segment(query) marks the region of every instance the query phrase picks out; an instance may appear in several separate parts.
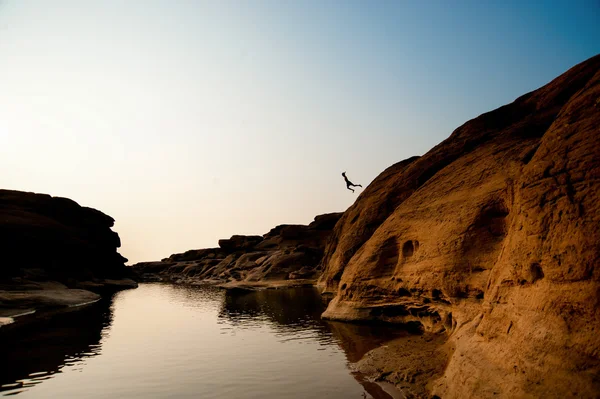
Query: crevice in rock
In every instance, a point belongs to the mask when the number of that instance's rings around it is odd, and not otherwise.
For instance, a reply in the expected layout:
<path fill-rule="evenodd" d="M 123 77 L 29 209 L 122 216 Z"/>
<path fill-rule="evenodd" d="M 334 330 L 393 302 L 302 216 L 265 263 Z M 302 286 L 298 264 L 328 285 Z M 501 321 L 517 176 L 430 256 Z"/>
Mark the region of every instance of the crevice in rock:
<path fill-rule="evenodd" d="M 531 281 L 532 283 L 545 277 L 542 269 L 539 263 L 532 263 L 530 266 Z"/>
<path fill-rule="evenodd" d="M 343 268 L 337 272 L 333 277 L 332 280 L 331 280 L 334 285 L 338 286 L 341 279 L 343 272 L 344 269 Z"/>
<path fill-rule="evenodd" d="M 453 326 L 453 322 L 452 313 L 450 312 L 445 316 L 444 321 L 444 327 L 448 332 L 452 331 Z"/>
<path fill-rule="evenodd" d="M 438 289 L 433 289 L 431 293 L 433 301 L 442 303 L 446 304 L 450 304 L 450 302 L 441 296 L 443 296 L 443 295 L 442 291 Z"/>
<path fill-rule="evenodd" d="M 406 307 L 402 305 L 389 305 L 391 306 L 380 307 L 374 308 L 370 310 L 370 316 L 377 317 L 383 316 L 388 317 L 406 316 L 410 314 Z"/>
<path fill-rule="evenodd" d="M 412 241 L 408 241 L 404 243 L 402 250 L 402 255 L 404 259 L 406 259 L 412 257 L 414 253 L 415 249 Z"/>
<path fill-rule="evenodd" d="M 534 156 L 537 151 L 539 147 L 539 144 L 536 145 L 525 152 L 521 158 L 521 162 L 526 165 L 529 163 Z"/>

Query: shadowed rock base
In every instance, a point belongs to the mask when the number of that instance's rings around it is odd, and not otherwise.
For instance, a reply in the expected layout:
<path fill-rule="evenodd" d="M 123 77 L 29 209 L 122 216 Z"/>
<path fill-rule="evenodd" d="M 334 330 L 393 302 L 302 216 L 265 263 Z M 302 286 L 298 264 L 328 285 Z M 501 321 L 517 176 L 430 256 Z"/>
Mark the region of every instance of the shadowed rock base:
<path fill-rule="evenodd" d="M 445 345 L 446 337 L 442 335 L 426 333 L 422 335 L 414 335 L 400 338 L 387 342 L 383 345 L 366 353 L 354 366 L 354 370 L 378 382 L 387 382 L 400 389 L 407 398 L 420 397 L 429 397 L 428 393 L 432 388 L 432 381 L 442 376 L 451 351 L 449 347 Z"/>

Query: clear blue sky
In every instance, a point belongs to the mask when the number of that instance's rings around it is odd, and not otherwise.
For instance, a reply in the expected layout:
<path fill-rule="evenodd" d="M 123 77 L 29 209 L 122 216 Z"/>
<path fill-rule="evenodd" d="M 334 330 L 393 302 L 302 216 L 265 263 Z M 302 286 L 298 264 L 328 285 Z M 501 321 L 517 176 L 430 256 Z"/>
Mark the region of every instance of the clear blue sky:
<path fill-rule="evenodd" d="M 280 223 L 309 223 L 316 214 L 345 210 L 358 196 L 346 190 L 340 173 L 346 170 L 352 181 L 366 185 L 386 167 L 410 156 L 423 154 L 467 120 L 502 105 L 550 81 L 570 67 L 600 52 L 600 3 L 596 1 L 497 2 L 401 1 L 165 1 L 3 0 L 0 9 L 0 187 L 65 196 L 114 216 L 123 244 L 122 253 L 132 261 L 153 260 L 190 249 L 216 245 L 217 239 L 236 234 L 261 234 Z"/>

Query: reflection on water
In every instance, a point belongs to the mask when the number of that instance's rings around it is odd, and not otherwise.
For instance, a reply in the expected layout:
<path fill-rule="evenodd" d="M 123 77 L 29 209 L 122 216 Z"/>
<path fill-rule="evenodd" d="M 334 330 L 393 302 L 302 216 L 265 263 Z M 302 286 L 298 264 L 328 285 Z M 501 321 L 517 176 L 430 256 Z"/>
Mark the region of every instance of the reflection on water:
<path fill-rule="evenodd" d="M 320 315 L 325 309 L 325 305 L 317 291 L 312 288 L 292 288 L 288 289 L 274 289 L 251 292 L 237 291 L 226 291 L 219 314 L 219 323 L 227 324 L 232 327 L 249 328 L 257 328 L 268 324 L 281 339 L 303 339 L 307 335 L 326 344 L 331 341 L 331 333 L 326 323 L 320 320 Z"/>
<path fill-rule="evenodd" d="M 228 291 L 223 302 L 223 307 L 219 313 L 219 318 L 224 319 L 233 325 L 249 328 L 256 327 L 266 324 L 270 324 L 283 341 L 311 339 L 324 346 L 336 345 L 342 349 L 348 362 L 353 363 L 358 361 L 369 351 L 394 338 L 407 335 L 406 331 L 393 326 L 357 324 L 326 321 L 322 320 L 320 316 L 326 308 L 324 300 L 316 289 L 306 287 L 275 290 L 265 290 L 256 292 Z M 358 374 L 353 376 L 373 398 L 390 398 L 377 384 L 370 382 Z"/>
<path fill-rule="evenodd" d="M 347 362 L 356 362 L 366 351 L 403 332 L 391 328 L 325 322 L 319 317 L 326 307 L 317 291 L 311 288 L 303 288 L 246 292 L 225 291 L 210 287 L 191 287 L 160 284 L 143 284 L 137 289 L 118 293 L 111 303 L 100 303 L 84 311 L 66 314 L 36 326 L 34 331 L 20 332 L 18 336 L 0 336 L 0 356 L 10 371 L 1 373 L 2 394 L 23 397 L 120 397 L 143 398 L 182 397 L 197 398 L 360 398 L 364 397 L 389 398 L 378 386 L 350 373 Z"/>
<path fill-rule="evenodd" d="M 111 322 L 112 314 L 110 308 L 110 301 L 101 301 L 91 307 L 80 310 L 77 314 L 71 313 L 59 314 L 47 320 L 40 320 L 33 329 L 10 330 L 0 335 L 0 356 L 3 366 L 0 375 L 0 391 L 7 391 L 6 394 L 16 394 L 47 380 L 67 366 L 75 369 L 83 366 L 85 359 L 100 354 L 103 331 Z"/>
<path fill-rule="evenodd" d="M 406 330 L 396 328 L 392 326 L 380 325 L 353 324 L 337 322 L 329 322 L 328 325 L 337 342 L 344 351 L 349 362 L 353 363 L 359 360 L 369 351 L 394 338 L 405 336 L 409 334 Z"/>
<path fill-rule="evenodd" d="M 391 326 L 358 324 L 323 321 L 320 316 L 326 308 L 326 304 L 317 290 L 311 287 L 296 288 L 258 291 L 259 292 L 230 291 L 226 292 L 219 318 L 224 319 L 232 325 L 244 327 L 258 326 L 268 323 L 275 331 L 288 339 L 299 339 L 298 334 L 309 334 L 323 344 L 338 344 L 344 351 L 348 361 L 353 363 L 359 360 L 366 353 L 392 338 L 407 335 L 406 331 Z"/>

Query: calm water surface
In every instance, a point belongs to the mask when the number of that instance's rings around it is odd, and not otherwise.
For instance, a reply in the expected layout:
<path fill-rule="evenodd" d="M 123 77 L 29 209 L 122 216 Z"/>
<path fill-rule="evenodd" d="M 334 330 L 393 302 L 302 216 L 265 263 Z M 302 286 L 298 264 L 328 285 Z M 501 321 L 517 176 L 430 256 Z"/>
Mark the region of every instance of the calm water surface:
<path fill-rule="evenodd" d="M 120 292 L 113 298 L 82 311 L 56 317 L 16 336 L 0 337 L 0 356 L 2 364 L 0 395 L 16 395 L 20 398 L 338 398 L 389 398 L 378 385 L 364 381 L 359 375 L 351 373 L 349 366 L 369 350 L 401 332 L 393 329 L 324 322 L 319 317 L 325 307 L 318 292 L 311 288 L 268 290 L 249 293 L 235 293 L 208 287 L 190 287 L 161 284 L 143 284 L 137 289 Z"/>

